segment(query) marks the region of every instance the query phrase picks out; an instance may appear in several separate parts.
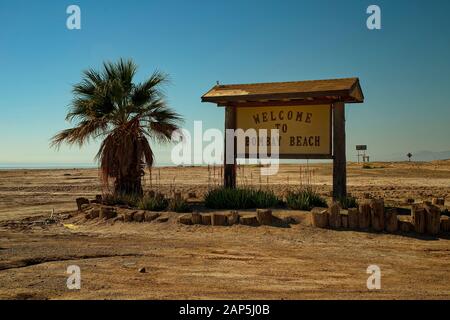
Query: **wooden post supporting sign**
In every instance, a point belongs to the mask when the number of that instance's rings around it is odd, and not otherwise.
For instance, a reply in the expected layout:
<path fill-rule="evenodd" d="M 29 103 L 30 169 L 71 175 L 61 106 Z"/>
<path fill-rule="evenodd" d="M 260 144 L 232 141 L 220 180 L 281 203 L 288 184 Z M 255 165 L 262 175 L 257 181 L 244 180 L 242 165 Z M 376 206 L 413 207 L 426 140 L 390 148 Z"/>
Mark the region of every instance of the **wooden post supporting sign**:
<path fill-rule="evenodd" d="M 235 129 L 236 125 L 236 111 L 234 106 L 227 106 L 225 109 L 225 132 L 224 155 L 224 187 L 229 188 L 236 188 L 236 147 L 235 138 L 233 138 L 233 142 L 232 146 L 233 146 L 231 150 L 227 150 L 227 138 L 226 129 Z M 228 152 L 233 152 L 233 163 L 227 163 L 227 156 Z"/>
<path fill-rule="evenodd" d="M 333 104 L 333 200 L 345 199 L 347 195 L 346 170 L 346 147 L 345 124 L 345 104 L 341 102 Z"/>

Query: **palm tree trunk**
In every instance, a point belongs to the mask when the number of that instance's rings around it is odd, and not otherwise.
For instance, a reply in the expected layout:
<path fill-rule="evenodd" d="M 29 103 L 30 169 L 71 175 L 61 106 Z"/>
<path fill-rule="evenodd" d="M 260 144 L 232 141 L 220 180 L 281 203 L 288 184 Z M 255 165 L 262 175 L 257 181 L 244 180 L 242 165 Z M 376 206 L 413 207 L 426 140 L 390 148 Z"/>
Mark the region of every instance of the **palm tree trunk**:
<path fill-rule="evenodd" d="M 115 185 L 115 193 L 118 194 L 134 195 L 141 196 L 143 195 L 143 190 L 140 176 L 138 177 L 126 176 L 116 180 Z"/>

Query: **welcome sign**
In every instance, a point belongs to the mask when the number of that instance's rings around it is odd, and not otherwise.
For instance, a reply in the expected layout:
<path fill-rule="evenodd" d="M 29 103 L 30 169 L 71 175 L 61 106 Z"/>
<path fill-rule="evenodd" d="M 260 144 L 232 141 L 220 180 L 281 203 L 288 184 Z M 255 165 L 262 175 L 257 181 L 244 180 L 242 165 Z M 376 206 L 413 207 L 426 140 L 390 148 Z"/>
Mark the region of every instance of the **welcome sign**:
<path fill-rule="evenodd" d="M 331 158 L 331 105 L 303 105 L 301 106 L 248 107 L 244 106 L 236 108 L 236 129 L 241 129 L 245 131 L 249 129 L 255 129 L 258 134 L 260 129 L 267 129 L 267 137 L 246 137 L 246 157 L 249 156 L 249 148 L 252 147 L 266 145 L 269 153 L 272 145 L 278 144 L 280 159 L 299 158 Z M 278 139 L 273 139 L 270 135 L 270 129 L 279 129 L 279 135 Z"/>

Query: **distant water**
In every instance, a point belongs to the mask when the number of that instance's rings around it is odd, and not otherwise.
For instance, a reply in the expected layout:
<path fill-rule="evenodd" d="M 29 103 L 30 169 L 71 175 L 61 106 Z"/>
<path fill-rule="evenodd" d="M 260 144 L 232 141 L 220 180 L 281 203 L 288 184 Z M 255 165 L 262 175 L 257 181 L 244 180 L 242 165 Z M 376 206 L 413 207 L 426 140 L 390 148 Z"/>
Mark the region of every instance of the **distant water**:
<path fill-rule="evenodd" d="M 83 168 L 96 168 L 97 166 L 96 164 L 84 163 L 0 163 L 0 170 L 17 169 L 62 169 Z"/>
<path fill-rule="evenodd" d="M 9 170 L 26 169 L 30 170 L 35 169 L 82 169 L 97 168 L 100 166 L 95 163 L 0 163 L 0 170 Z M 305 164 L 309 161 L 303 160 L 280 160 L 280 164 Z M 157 162 L 153 165 L 156 167 L 174 167 L 178 165 L 176 165 L 170 162 Z M 326 163 L 331 161 L 329 160 L 310 160 L 309 162 L 310 164 L 317 163 Z M 207 166 L 207 164 L 203 164 L 202 166 Z M 198 164 L 193 166 L 199 166 Z M 189 166 L 188 164 L 184 166 Z M 238 163 L 240 162 L 238 159 Z"/>
<path fill-rule="evenodd" d="M 81 169 L 98 168 L 98 164 L 88 163 L 0 163 L 0 170 L 8 170 L 27 169 L 31 169 L 29 170 L 36 169 Z M 154 165 L 157 167 L 166 166 L 173 166 L 173 164 L 167 163 L 162 163 Z"/>

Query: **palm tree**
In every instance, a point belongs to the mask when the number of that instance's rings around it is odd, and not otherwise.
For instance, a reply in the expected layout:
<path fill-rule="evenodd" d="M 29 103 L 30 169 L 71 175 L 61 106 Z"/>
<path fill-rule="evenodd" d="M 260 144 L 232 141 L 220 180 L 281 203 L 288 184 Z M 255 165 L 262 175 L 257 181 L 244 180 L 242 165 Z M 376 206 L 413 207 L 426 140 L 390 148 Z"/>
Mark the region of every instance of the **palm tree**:
<path fill-rule="evenodd" d="M 134 84 L 133 79 L 137 70 L 136 64 L 131 60 L 120 59 L 117 63 L 107 62 L 103 64 L 103 70 L 99 71 L 91 69 L 84 71 L 82 81 L 73 87 L 74 97 L 65 120 L 76 124 L 72 128 L 64 130 L 52 137 L 51 145 L 58 147 L 63 143 L 83 145 L 91 139 L 103 139 L 96 157 L 100 164 L 102 182 L 108 187 L 110 181 L 114 181 L 114 193 L 123 194 L 143 195 L 141 180 L 146 165 L 150 168 L 154 162 L 154 155 L 148 139 L 158 142 L 169 142 L 174 131 L 178 129 L 182 121 L 181 116 L 169 108 L 160 87 L 167 82 L 167 76 L 161 72 L 155 71 L 145 82 Z"/>

